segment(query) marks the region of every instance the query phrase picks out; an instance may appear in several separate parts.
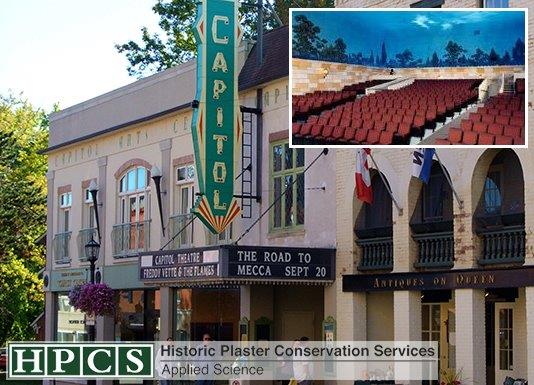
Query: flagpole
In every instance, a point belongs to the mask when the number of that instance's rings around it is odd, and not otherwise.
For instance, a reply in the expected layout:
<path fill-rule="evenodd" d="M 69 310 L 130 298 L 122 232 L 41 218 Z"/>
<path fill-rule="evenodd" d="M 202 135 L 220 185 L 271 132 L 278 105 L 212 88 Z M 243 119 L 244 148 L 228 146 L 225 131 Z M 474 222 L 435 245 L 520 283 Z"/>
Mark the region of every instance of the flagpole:
<path fill-rule="evenodd" d="M 368 153 L 374 165 L 377 170 L 380 177 L 394 204 L 398 211 L 399 216 L 403 216 L 403 208 L 399 205 L 392 192 L 387 182 L 381 172 L 376 161 L 374 159 L 371 152 Z"/>
<path fill-rule="evenodd" d="M 460 209 L 463 209 L 464 207 L 463 201 L 460 198 L 453 185 L 449 175 L 442 163 L 437 152 L 437 149 L 435 149 L 434 153 L 443 172 L 452 191 L 454 196 L 458 203 Z"/>

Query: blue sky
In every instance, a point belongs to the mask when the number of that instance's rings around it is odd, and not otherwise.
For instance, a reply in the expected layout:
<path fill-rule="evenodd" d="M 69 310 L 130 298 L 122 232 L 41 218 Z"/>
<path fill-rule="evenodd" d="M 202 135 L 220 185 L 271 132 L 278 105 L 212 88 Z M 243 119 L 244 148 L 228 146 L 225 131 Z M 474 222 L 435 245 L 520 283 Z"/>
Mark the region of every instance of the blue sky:
<path fill-rule="evenodd" d="M 158 18 L 151 10 L 156 0 L 98 0 L 84 1 L 62 0 L 3 0 L 0 15 L 0 94 L 5 95 L 10 91 L 16 95 L 23 91 L 23 96 L 38 107 L 50 109 L 56 101 L 64 108 L 135 81 L 135 78 L 129 77 L 126 70 L 127 60 L 115 51 L 114 44 L 125 42 L 130 39 L 139 40 L 141 26 L 145 25 L 152 31 L 158 31 Z"/>
<path fill-rule="evenodd" d="M 449 40 L 454 40 L 467 49 L 469 55 L 478 47 L 488 52 L 494 47 L 499 54 L 507 49 L 511 55 L 511 48 L 519 36 L 524 42 L 524 13 L 519 11 L 506 12 L 470 11 L 466 12 L 442 11 L 395 11 L 390 12 L 370 11 L 366 12 L 342 11 L 323 12 L 303 11 L 293 12 L 293 19 L 300 14 L 304 14 L 315 24 L 321 28 L 321 36 L 332 42 L 340 36 L 347 45 L 347 53 L 355 53 L 362 52 L 367 58 L 372 50 L 376 56 L 385 40 L 388 57 L 392 58 L 398 53 L 407 48 L 411 50 L 415 58 L 422 58 L 424 62 L 435 50 L 441 58 L 445 52 L 444 48 Z"/>

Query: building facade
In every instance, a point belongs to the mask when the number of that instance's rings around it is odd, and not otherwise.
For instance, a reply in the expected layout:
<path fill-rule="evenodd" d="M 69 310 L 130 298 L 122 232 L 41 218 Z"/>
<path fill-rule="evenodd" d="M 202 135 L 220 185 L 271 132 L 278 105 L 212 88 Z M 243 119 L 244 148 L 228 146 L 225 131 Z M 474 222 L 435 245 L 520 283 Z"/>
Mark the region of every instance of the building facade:
<path fill-rule="evenodd" d="M 97 207 L 101 238 L 95 280 L 107 283 L 116 293 L 116 311 L 114 317 L 98 317 L 96 321 L 96 340 L 104 341 L 200 340 L 205 332 L 217 340 L 291 340 L 303 336 L 321 340 L 322 321 L 333 311 L 325 301 L 324 291 L 333 282 L 335 247 L 335 200 L 326 198 L 335 195 L 334 153 L 323 154 L 321 150 L 290 149 L 288 145 L 288 27 L 265 33 L 263 58 L 260 62 L 256 47 L 244 45 L 240 51 L 242 69 L 239 79 L 240 100 L 243 120 L 243 155 L 236 173 L 235 194 L 240 196 L 242 215 L 222 234 L 214 236 L 197 219 L 188 225 L 197 191 L 191 129 L 192 103 L 196 86 L 196 62 L 186 63 L 54 114 L 51 118 L 48 183 L 48 244 L 46 289 L 46 340 L 82 341 L 87 339 L 84 315 L 69 306 L 67 294 L 72 286 L 87 282 L 89 265 L 85 257 L 84 245 L 92 238 L 97 239 L 95 210 L 89 189 L 97 185 Z M 215 266 L 183 262 L 184 276 L 171 278 L 154 275 L 153 270 L 142 273 L 141 259 L 162 249 L 164 254 L 179 253 L 186 258 L 221 256 Z M 162 174 L 161 195 L 163 219 L 159 213 L 157 191 L 151 177 L 159 169 Z M 308 268 L 309 257 L 324 262 L 317 273 Z M 292 186 L 282 199 L 276 199 L 288 186 Z M 221 259 L 234 257 L 234 264 Z"/>
<path fill-rule="evenodd" d="M 444 170 L 434 161 L 429 183 L 425 185 L 411 176 L 412 154 L 410 150 L 390 149 L 377 149 L 372 152 L 377 165 L 402 210 L 398 210 L 387 193 L 375 164 L 371 173 L 375 200 L 372 207 L 355 200 L 352 179 L 355 167 L 355 150 L 336 150 L 337 205 L 336 216 L 337 245 L 336 314 L 340 340 L 432 340 L 440 342 L 440 369 L 461 373 L 462 383 L 475 384 L 502 384 L 505 377 L 534 379 L 534 286 L 533 274 L 534 264 L 532 231 L 534 218 L 530 205 L 533 187 L 529 176 L 533 153 L 531 149 L 437 149 Z M 505 6 L 529 8 L 527 1 L 402 1 L 381 1 L 337 0 L 337 7 L 492 7 Z M 532 59 L 532 15 L 529 15 L 529 59 Z M 528 123 L 533 124 L 532 104 L 528 104 Z M 446 173 L 451 179 L 457 198 L 447 182 Z M 532 84 L 529 80 L 528 93 L 532 97 Z"/>

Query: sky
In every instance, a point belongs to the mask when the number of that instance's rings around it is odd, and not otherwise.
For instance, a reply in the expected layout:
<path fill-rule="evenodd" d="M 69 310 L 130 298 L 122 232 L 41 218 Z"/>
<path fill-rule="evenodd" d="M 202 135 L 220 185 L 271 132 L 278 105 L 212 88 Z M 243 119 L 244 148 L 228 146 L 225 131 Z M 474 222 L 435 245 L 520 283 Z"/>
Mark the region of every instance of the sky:
<path fill-rule="evenodd" d="M 2 0 L 0 16 L 0 95 L 20 94 L 35 106 L 50 111 L 56 101 L 62 109 L 128 84 L 136 80 L 128 75 L 127 68 L 128 63 L 123 54 L 119 54 L 113 46 L 117 43 L 123 43 L 133 39 L 138 41 L 141 34 L 140 27 L 146 26 L 152 31 L 159 31 L 158 18 L 151 9 L 156 0 L 98 0 L 84 1 L 62 0 Z"/>
<path fill-rule="evenodd" d="M 415 58 L 422 58 L 425 62 L 427 57 L 431 57 L 435 50 L 441 58 L 445 52 L 445 46 L 450 39 L 459 43 L 468 51 L 466 56 L 470 56 L 478 46 L 488 53 L 494 47 L 498 53 L 508 50 L 511 56 L 511 48 L 519 36 L 524 42 L 524 13 L 519 11 L 507 12 L 470 11 L 466 12 L 452 11 L 410 11 L 402 12 L 398 11 L 386 12 L 382 11 L 366 12 L 343 11 L 325 12 L 302 11 L 293 13 L 293 24 L 297 15 L 304 14 L 315 24 L 321 28 L 321 36 L 332 42 L 339 37 L 343 38 L 347 46 L 346 53 L 355 53 L 362 52 L 367 58 L 373 49 L 375 57 L 384 40 L 389 58 L 393 58 L 398 53 L 410 48 Z"/>

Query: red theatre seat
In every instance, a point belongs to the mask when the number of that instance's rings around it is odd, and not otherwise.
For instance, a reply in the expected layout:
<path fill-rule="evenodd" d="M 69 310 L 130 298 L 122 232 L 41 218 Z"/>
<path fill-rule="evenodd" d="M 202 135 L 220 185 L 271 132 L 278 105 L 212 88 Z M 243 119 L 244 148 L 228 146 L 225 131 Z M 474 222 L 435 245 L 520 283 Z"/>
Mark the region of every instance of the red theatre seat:
<path fill-rule="evenodd" d="M 473 131 L 477 132 L 478 133 L 483 133 L 487 132 L 487 124 L 483 122 L 475 122 L 473 125 Z"/>
<path fill-rule="evenodd" d="M 498 145 L 512 145 L 513 143 L 513 139 L 512 137 L 504 136 L 496 136 L 495 140 L 495 144 Z"/>
<path fill-rule="evenodd" d="M 478 133 L 473 131 L 468 131 L 464 133 L 463 140 L 463 144 L 469 145 L 473 145 L 477 144 L 478 138 Z"/>
<path fill-rule="evenodd" d="M 393 141 L 393 134 L 395 134 L 391 131 L 382 131 L 380 134 L 379 144 L 388 145 L 392 143 Z"/>
<path fill-rule="evenodd" d="M 454 128 L 449 128 L 448 136 L 448 140 L 452 143 L 460 143 L 462 139 L 462 132 L 460 129 Z"/>
<path fill-rule="evenodd" d="M 380 139 L 380 131 L 372 130 L 371 129 L 368 133 L 366 141 L 369 144 L 378 144 L 378 143 Z"/>
<path fill-rule="evenodd" d="M 502 124 L 496 123 L 491 123 L 488 128 L 488 132 L 489 134 L 498 135 L 502 135 L 503 133 L 504 128 Z"/>
<path fill-rule="evenodd" d="M 464 131 L 471 131 L 473 126 L 473 122 L 469 120 L 462 120 L 461 123 L 461 129 Z"/>
<path fill-rule="evenodd" d="M 478 144 L 483 145 L 493 145 L 494 143 L 495 136 L 487 133 L 481 133 L 479 136 L 478 140 Z"/>
<path fill-rule="evenodd" d="M 368 130 L 364 129 L 358 129 L 356 133 L 355 139 L 357 143 L 363 143 L 367 140 Z"/>

